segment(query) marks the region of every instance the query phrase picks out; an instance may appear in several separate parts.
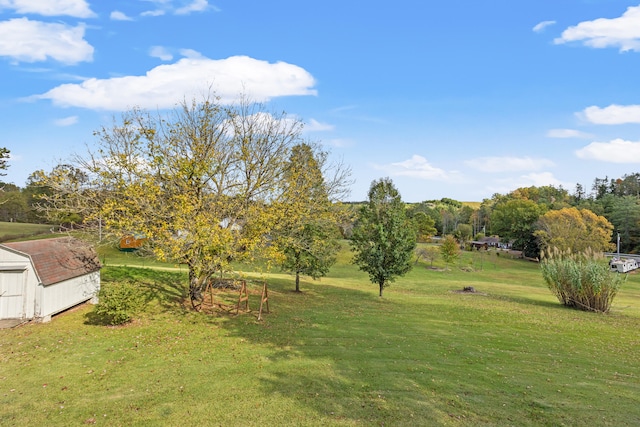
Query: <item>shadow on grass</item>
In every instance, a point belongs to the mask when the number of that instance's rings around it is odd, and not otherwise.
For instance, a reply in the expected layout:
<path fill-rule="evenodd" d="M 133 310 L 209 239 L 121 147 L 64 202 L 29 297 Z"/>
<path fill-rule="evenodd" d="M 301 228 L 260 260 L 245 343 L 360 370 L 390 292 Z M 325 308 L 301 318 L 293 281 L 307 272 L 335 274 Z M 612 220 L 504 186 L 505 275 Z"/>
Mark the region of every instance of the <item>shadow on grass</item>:
<path fill-rule="evenodd" d="M 107 316 L 102 316 L 93 311 L 84 314 L 84 324 L 94 326 L 111 326 L 110 318 Z"/>
<path fill-rule="evenodd" d="M 522 305 L 529 305 L 542 307 L 555 310 L 567 310 L 568 308 L 564 306 L 557 301 L 553 301 L 543 300 L 533 298 L 525 296 L 519 296 L 507 295 L 488 293 L 486 297 L 496 300 L 510 302 Z"/>
<path fill-rule="evenodd" d="M 395 284 L 380 299 L 374 284 L 364 290 L 332 284 L 330 278 L 317 282 L 302 282 L 302 292 L 293 292 L 293 278 L 269 278 L 270 314 L 264 314 L 262 323 L 256 319 L 259 302 L 255 284 L 250 300 L 251 313 L 226 317 L 224 321 L 200 313 L 188 318 L 201 325 L 215 324 L 229 336 L 251 344 L 252 355 L 242 362 L 243 378 L 255 377 L 266 404 L 269 396 L 279 396 L 317 414 L 328 425 L 553 425 L 562 417 L 580 415 L 565 409 L 582 405 L 583 396 L 564 394 L 560 405 L 547 397 L 557 395 L 559 386 L 548 379 L 567 374 L 565 366 L 555 360 L 568 357 L 562 340 L 550 339 L 547 330 L 560 337 L 570 316 L 556 315 L 566 309 L 556 303 L 514 296 L 492 295 L 482 307 L 473 301 L 459 302 L 446 293 L 394 292 Z M 135 280 L 143 284 L 149 293 L 149 304 L 155 301 L 165 311 L 188 313 L 182 304 L 186 295 L 186 278 L 178 273 L 114 268 L 105 275 L 105 280 Z M 580 339 L 590 326 L 579 323 L 569 327 L 574 341 Z M 575 424 L 592 424 L 587 411 Z M 220 357 L 236 358 L 236 354 L 221 353 Z"/>
<path fill-rule="evenodd" d="M 299 294 L 282 289 L 286 282 L 269 283 L 278 297 L 273 315 L 278 317 L 273 322 L 267 314 L 264 324 L 241 322 L 225 322 L 222 327 L 235 336 L 272 349 L 269 359 L 269 369 L 261 371 L 260 382 L 266 395 L 277 394 L 284 395 L 337 423 L 362 423 L 366 425 L 448 425 L 453 420 L 479 420 L 473 408 L 458 397 L 463 390 L 476 398 L 486 393 L 486 383 L 467 380 L 468 367 L 459 369 L 458 363 L 474 364 L 473 355 L 460 361 L 443 360 L 452 349 L 465 342 L 466 331 L 452 335 L 450 325 L 440 330 L 447 307 L 435 303 L 420 306 L 402 299 L 396 300 L 391 291 L 387 290 L 389 297 L 379 298 L 374 285 L 369 292 L 326 285 L 304 283 L 305 292 Z M 433 378 L 451 378 L 451 384 L 443 384 Z"/>
<path fill-rule="evenodd" d="M 145 311 L 145 307 L 156 305 L 160 307 L 161 311 L 185 310 L 183 303 L 187 297 L 187 288 L 186 277 L 184 273 L 132 267 L 105 267 L 101 273 L 101 286 L 107 288 L 111 282 L 133 282 L 140 286 L 142 291 L 142 296 L 144 300 L 142 311 Z M 99 326 L 110 326 L 110 320 L 108 316 L 102 316 L 93 311 L 85 314 L 85 324 Z"/>
<path fill-rule="evenodd" d="M 102 275 L 102 280 L 108 287 L 108 282 L 123 281 L 133 281 L 140 284 L 143 288 L 147 304 L 155 301 L 162 309 L 174 309 L 183 302 L 187 295 L 187 278 L 186 274 L 179 272 L 157 270 L 146 268 L 120 267 L 108 267 L 103 270 Z"/>
<path fill-rule="evenodd" d="M 567 335 L 573 340 L 591 340 L 589 322 L 571 324 L 575 312 L 555 302 L 515 296 L 491 295 L 480 305 L 471 296 L 463 302 L 446 294 L 425 296 L 394 292 L 393 286 L 379 299 L 374 285 L 367 291 L 327 284 L 303 283 L 303 294 L 289 292 L 290 282 L 282 280 L 269 282 L 275 298 L 273 318 L 265 316 L 265 323 L 238 321 L 225 322 L 221 326 L 231 334 L 258 346 L 271 349 L 267 360 L 257 373 L 266 396 L 274 394 L 283 395 L 337 424 L 392 425 L 448 425 L 461 423 L 469 425 L 554 425 L 558 419 L 573 419 L 577 424 L 594 422 L 589 413 L 579 414 L 569 408 L 585 405 L 584 395 L 564 395 L 561 405 L 548 397 L 559 391 L 554 381 L 567 375 L 567 370 L 555 360 L 568 357 L 566 342 L 549 338 Z M 598 365 L 588 356 L 583 369 L 588 370 Z M 537 409 L 536 402 L 544 402 L 544 410 Z M 615 417 L 615 411 L 608 411 L 607 416 Z M 598 405 L 598 401 L 590 400 L 587 404 Z"/>

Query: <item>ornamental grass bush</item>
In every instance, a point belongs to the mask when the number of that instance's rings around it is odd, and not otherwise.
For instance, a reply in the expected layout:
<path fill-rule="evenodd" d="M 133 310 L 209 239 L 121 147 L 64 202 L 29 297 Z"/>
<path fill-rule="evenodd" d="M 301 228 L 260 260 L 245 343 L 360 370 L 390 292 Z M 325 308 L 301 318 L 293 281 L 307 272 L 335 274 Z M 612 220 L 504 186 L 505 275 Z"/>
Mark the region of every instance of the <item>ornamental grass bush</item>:
<path fill-rule="evenodd" d="M 605 313 L 609 311 L 613 300 L 617 293 L 621 284 L 626 277 L 610 270 L 602 255 L 589 250 L 579 253 L 563 252 L 554 248 L 543 252 L 541 265 L 542 275 L 549 288 L 563 305 L 581 310 Z"/>

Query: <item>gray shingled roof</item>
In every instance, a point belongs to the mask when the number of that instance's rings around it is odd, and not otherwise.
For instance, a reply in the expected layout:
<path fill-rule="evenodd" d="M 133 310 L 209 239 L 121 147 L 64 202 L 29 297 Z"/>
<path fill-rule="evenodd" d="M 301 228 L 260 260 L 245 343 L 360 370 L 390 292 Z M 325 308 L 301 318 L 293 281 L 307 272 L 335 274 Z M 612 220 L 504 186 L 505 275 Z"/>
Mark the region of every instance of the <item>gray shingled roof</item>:
<path fill-rule="evenodd" d="M 96 252 L 93 248 L 80 240 L 69 237 L 18 242 L 8 243 L 1 245 L 10 249 L 27 255 L 31 258 L 39 278 L 43 285 L 49 285 L 97 271 L 102 267 Z"/>

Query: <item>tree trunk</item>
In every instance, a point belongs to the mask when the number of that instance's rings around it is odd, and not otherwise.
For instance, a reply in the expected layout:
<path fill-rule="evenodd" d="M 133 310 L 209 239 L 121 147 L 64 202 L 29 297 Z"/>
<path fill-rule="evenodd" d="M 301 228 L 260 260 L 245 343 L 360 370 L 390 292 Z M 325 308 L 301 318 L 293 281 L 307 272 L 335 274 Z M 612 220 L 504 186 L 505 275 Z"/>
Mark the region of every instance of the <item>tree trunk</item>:
<path fill-rule="evenodd" d="M 383 295 L 384 282 L 381 282 L 379 285 L 379 296 L 382 297 Z"/>
<path fill-rule="evenodd" d="M 189 280 L 189 295 L 192 295 L 197 284 L 197 279 L 198 279 L 196 275 L 195 270 L 191 265 L 192 264 L 188 263 L 187 262 L 189 270 L 188 274 Z"/>
<path fill-rule="evenodd" d="M 299 281 L 300 283 L 300 277 L 299 272 L 296 272 L 295 286 L 295 290 L 296 292 L 300 292 Z"/>

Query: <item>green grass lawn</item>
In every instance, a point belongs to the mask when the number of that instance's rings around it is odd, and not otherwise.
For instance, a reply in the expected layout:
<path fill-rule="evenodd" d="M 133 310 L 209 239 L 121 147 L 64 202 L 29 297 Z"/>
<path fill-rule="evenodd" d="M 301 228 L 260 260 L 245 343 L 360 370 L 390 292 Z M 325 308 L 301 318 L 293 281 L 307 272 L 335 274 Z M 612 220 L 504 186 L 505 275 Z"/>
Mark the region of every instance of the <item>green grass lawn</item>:
<path fill-rule="evenodd" d="M 5 241 L 18 238 L 23 240 L 27 237 L 51 233 L 52 225 L 40 224 L 36 224 L 12 222 L 0 222 L 0 241 Z"/>
<path fill-rule="evenodd" d="M 0 330 L 0 426 L 55 425 L 154 426 L 158 425 L 325 426 L 503 426 L 631 426 L 640 424 L 640 274 L 630 274 L 608 315 L 588 313 L 562 308 L 544 285 L 537 264 L 488 255 L 466 254 L 457 267 L 448 270 L 419 263 L 412 272 L 386 289 L 381 299 L 365 274 L 348 264 L 349 254 L 344 252 L 328 278 L 301 283 L 303 292 L 295 294 L 293 277 L 282 274 L 268 275 L 270 312 L 257 321 L 260 288 L 251 281 L 250 313 L 194 313 L 184 303 L 186 272 L 109 266 L 103 270 L 104 287 L 112 280 L 132 278 L 144 289 L 147 300 L 145 311 L 131 324 L 120 327 L 100 326 L 87 305 L 55 317 L 50 324 L 30 324 L 11 330 Z M 465 286 L 475 286 L 476 294 L 457 293 Z"/>

